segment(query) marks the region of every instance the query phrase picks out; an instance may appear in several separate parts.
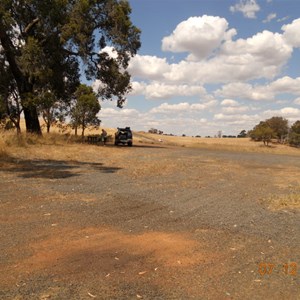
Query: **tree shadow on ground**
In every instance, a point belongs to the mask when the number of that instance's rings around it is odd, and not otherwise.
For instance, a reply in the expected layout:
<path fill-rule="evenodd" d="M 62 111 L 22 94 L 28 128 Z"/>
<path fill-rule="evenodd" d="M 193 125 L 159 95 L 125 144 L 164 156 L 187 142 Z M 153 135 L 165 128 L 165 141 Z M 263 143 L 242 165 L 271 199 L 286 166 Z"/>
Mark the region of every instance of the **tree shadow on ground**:
<path fill-rule="evenodd" d="M 88 144 L 91 146 L 101 147 L 110 148 L 115 148 L 113 149 L 120 148 L 128 149 L 135 148 L 145 148 L 162 149 L 167 149 L 167 146 L 171 146 L 170 145 L 152 144 L 151 143 L 147 144 L 134 144 L 131 146 L 126 145 L 128 144 L 120 144 L 116 145 L 111 143 L 108 143 L 104 145 L 102 144 Z"/>
<path fill-rule="evenodd" d="M 26 160 L 14 159 L 12 158 L 5 161 L 5 162 L 1 167 L 1 171 L 8 172 L 18 173 L 17 177 L 26 178 L 35 178 L 58 179 L 63 179 L 82 175 L 81 174 L 81 169 L 87 169 L 99 171 L 102 173 L 113 173 L 121 169 L 117 167 L 104 166 L 103 163 L 98 163 L 75 161 L 51 160 Z"/>
<path fill-rule="evenodd" d="M 138 148 L 153 148 L 158 149 L 156 148 L 162 149 L 166 149 L 166 146 L 162 145 L 152 144 L 137 144 L 133 145 L 133 147 Z"/>
<path fill-rule="evenodd" d="M 153 148 L 166 149 L 166 145 L 154 144 L 150 144 L 150 143 L 148 144 L 133 144 L 131 147 L 126 144 L 118 144 L 120 145 L 110 144 L 102 145 L 92 144 L 90 145 L 100 146 L 98 147 L 103 147 L 103 146 L 107 148 L 124 148 L 128 149 L 135 148 Z"/>

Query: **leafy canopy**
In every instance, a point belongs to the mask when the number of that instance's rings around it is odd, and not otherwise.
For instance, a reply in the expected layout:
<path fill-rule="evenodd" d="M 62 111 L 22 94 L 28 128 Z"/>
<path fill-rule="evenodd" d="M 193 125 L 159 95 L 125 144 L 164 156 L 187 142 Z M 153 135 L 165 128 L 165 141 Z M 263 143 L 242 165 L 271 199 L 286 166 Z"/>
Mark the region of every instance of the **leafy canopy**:
<path fill-rule="evenodd" d="M 263 141 L 264 144 L 267 145 L 272 141 L 270 140 L 276 136 L 274 131 L 269 125 L 266 121 L 262 121 L 252 129 L 249 134 L 251 138 L 252 139 L 258 141 Z"/>
<path fill-rule="evenodd" d="M 92 88 L 86 85 L 82 84 L 76 89 L 73 105 L 71 109 L 71 115 L 73 127 L 76 128 L 76 135 L 77 133 L 77 128 L 82 128 L 82 136 L 84 136 L 84 131 L 86 127 L 91 125 L 95 126 L 99 126 L 101 121 L 98 119 L 97 115 L 101 108 L 99 102 L 95 93 L 94 93 Z"/>
<path fill-rule="evenodd" d="M 130 16 L 131 10 L 128 1 L 118 0 L 18 0 L 0 0 L 0 60 L 4 61 L 0 66 L 0 74 L 12 74 L 17 86 L 23 108 L 27 126 L 33 125 L 31 129 L 35 132 L 37 124 L 33 124 L 36 117 L 36 104 L 34 100 L 41 89 L 50 91 L 58 98 L 68 99 L 78 86 L 82 72 L 90 80 L 98 79 L 101 83 L 97 94 L 103 99 L 116 100 L 120 108 L 124 102 L 126 93 L 130 90 L 130 76 L 126 69 L 130 59 L 136 53 L 140 46 L 140 30 L 131 23 Z M 106 47 L 114 48 L 115 53 L 114 57 L 109 55 Z"/>
<path fill-rule="evenodd" d="M 291 128 L 289 136 L 289 143 L 294 146 L 300 146 L 300 120 L 297 120 L 291 127 Z"/>
<path fill-rule="evenodd" d="M 281 140 L 287 136 L 289 129 L 288 120 L 282 117 L 278 116 L 275 116 L 271 118 L 266 120 L 266 122 L 270 128 L 274 131 L 275 137 L 280 140 Z"/>

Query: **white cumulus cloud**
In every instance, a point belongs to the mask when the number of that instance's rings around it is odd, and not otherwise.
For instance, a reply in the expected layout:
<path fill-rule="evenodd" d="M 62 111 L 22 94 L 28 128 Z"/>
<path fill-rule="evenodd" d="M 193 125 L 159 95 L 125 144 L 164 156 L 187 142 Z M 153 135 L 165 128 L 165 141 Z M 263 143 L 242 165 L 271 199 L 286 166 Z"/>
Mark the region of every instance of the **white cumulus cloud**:
<path fill-rule="evenodd" d="M 219 113 L 214 115 L 214 120 L 226 122 L 232 124 L 245 124 L 248 122 L 257 122 L 258 119 L 259 121 L 259 116 L 257 115 L 253 115 L 241 114 L 235 115 L 237 114 L 228 115 L 221 113 Z"/>
<path fill-rule="evenodd" d="M 288 76 L 284 76 L 266 85 L 252 85 L 248 83 L 241 82 L 237 82 L 231 83 L 224 85 L 219 89 L 214 92 L 216 96 L 232 98 L 236 98 L 248 100 L 261 101 L 270 101 L 274 100 L 276 95 L 284 94 L 299 95 L 300 97 L 300 77 L 292 78 Z"/>
<path fill-rule="evenodd" d="M 293 49 L 285 40 L 281 34 L 271 32 L 266 30 L 246 39 L 239 39 L 236 41 L 227 41 L 222 48 L 222 53 L 226 58 L 227 64 L 231 63 L 241 67 L 245 67 L 245 69 L 252 69 L 251 73 L 255 74 L 255 70 L 257 67 L 264 77 L 269 78 L 276 75 L 291 56 Z"/>
<path fill-rule="evenodd" d="M 114 47 L 106 46 L 105 48 L 101 49 L 100 53 L 107 53 L 110 57 L 114 58 L 114 59 L 118 57 L 118 54 Z"/>
<path fill-rule="evenodd" d="M 284 37 L 288 43 L 294 47 L 300 47 L 300 37 L 299 33 L 300 29 L 300 18 L 295 20 L 290 24 L 284 25 L 283 24 L 282 29 L 284 32 Z"/>
<path fill-rule="evenodd" d="M 241 38 L 236 40 L 231 39 L 233 35 L 228 33 L 236 30 L 228 30 L 228 23 L 224 18 L 204 16 L 191 18 L 179 24 L 171 35 L 163 39 L 163 49 L 175 51 L 186 51 L 189 53 L 188 58 L 175 63 L 169 64 L 166 59 L 147 55 L 137 55 L 130 61 L 129 70 L 133 77 L 140 78 L 144 80 L 163 81 L 170 83 L 183 84 L 202 85 L 206 83 L 226 83 L 238 81 L 246 81 L 254 79 L 272 79 L 280 73 L 291 57 L 293 50 L 293 46 L 298 43 L 295 37 L 292 41 L 288 34 L 298 27 L 298 23 L 293 22 L 291 27 L 285 25 L 283 33 L 275 33 L 265 30 L 245 39 Z M 194 33 L 185 32 L 186 28 L 192 27 L 192 23 L 199 24 L 199 29 L 195 24 Z M 204 24 L 210 29 L 207 32 L 208 36 L 201 31 Z M 217 23 L 214 27 L 206 20 L 212 20 L 216 18 Z"/>
<path fill-rule="evenodd" d="M 165 37 L 162 42 L 162 47 L 165 51 L 180 52 L 186 53 L 186 58 L 177 61 L 175 53 L 173 59 L 168 62 L 167 58 L 148 55 L 136 55 L 130 62 L 128 69 L 132 76 L 132 91 L 129 95 L 144 95 L 140 98 L 163 100 L 153 107 L 153 103 L 148 103 L 151 108 L 143 112 L 125 107 L 121 110 L 110 107 L 101 109 L 99 116 L 103 121 L 104 126 L 106 122 L 120 126 L 132 125 L 147 130 L 152 127 L 158 128 L 167 132 L 172 132 L 176 125 L 176 131 L 184 133 L 195 132 L 202 134 L 214 134 L 221 129 L 225 133 L 235 134 L 244 129 L 250 129 L 261 120 L 277 115 L 288 118 L 290 122 L 299 119 L 300 113 L 300 77 L 281 76 L 282 70 L 286 73 L 289 60 L 295 52 L 295 48 L 300 47 L 300 18 L 282 26 L 282 32 L 261 31 L 247 38 L 235 38 L 236 30 L 230 29 L 228 23 L 224 18 L 203 16 L 190 18 L 178 25 L 171 35 Z M 180 97 L 181 103 L 169 103 L 168 99 Z M 257 101 L 254 103 L 246 104 L 246 101 Z M 95 82 L 95 87 L 102 84 Z"/>
<path fill-rule="evenodd" d="M 159 79 L 163 77 L 163 74 L 169 70 L 169 66 L 166 60 L 166 58 L 160 58 L 156 56 L 142 55 L 137 54 L 136 56 L 131 59 L 128 68 L 128 70 L 132 76 L 150 79 Z"/>
<path fill-rule="evenodd" d="M 192 113 L 196 111 L 201 111 L 206 110 L 215 106 L 216 106 L 217 102 L 216 100 L 212 100 L 205 103 L 197 103 L 191 104 L 187 102 L 184 102 L 176 104 L 172 104 L 164 103 L 150 110 L 150 113 L 158 114 L 156 113 L 162 114 L 177 113 L 181 113 L 185 112 Z"/>
<path fill-rule="evenodd" d="M 230 115 L 245 113 L 251 110 L 250 109 L 248 106 L 240 106 L 238 107 L 226 107 L 222 108 L 222 113 Z"/>
<path fill-rule="evenodd" d="M 226 85 L 222 86 L 222 88 L 217 90 L 215 93 L 218 96 L 232 98 L 236 98 L 248 100 L 260 101 L 264 101 L 273 100 L 274 98 L 274 93 L 264 86 L 253 86 L 250 84 L 242 82 L 233 82 L 235 83 L 230 83 Z"/>
<path fill-rule="evenodd" d="M 138 115 L 140 113 L 135 109 L 125 109 L 127 108 L 122 109 L 108 108 L 103 108 L 99 113 L 101 118 L 102 117 L 109 117 L 113 116 L 124 117 L 133 117 Z"/>
<path fill-rule="evenodd" d="M 221 103 L 222 106 L 226 106 L 233 107 L 237 106 L 240 104 L 236 101 L 231 99 L 224 99 Z"/>
<path fill-rule="evenodd" d="M 284 116 L 299 117 L 300 114 L 300 110 L 296 108 L 290 107 L 284 107 L 286 108 L 282 108 L 280 111 Z"/>
<path fill-rule="evenodd" d="M 300 77 L 298 77 L 294 79 L 288 76 L 284 76 L 284 77 L 278 79 L 270 84 L 270 88 L 273 92 L 278 93 L 288 93 L 296 95 L 300 95 Z"/>
<path fill-rule="evenodd" d="M 281 116 L 288 119 L 290 122 L 294 122 L 297 120 L 299 120 L 300 110 L 300 109 L 299 109 L 292 107 L 286 107 L 276 110 L 267 110 L 262 113 L 262 119 L 271 118 L 269 117 L 277 116 Z"/>
<path fill-rule="evenodd" d="M 148 99 L 165 99 L 174 97 L 179 96 L 186 96 L 184 97 L 205 95 L 206 91 L 204 87 L 199 85 L 193 85 L 181 84 L 177 85 L 154 81 L 148 84 L 141 82 L 133 82 L 132 84 L 133 90 L 131 94 L 137 95 L 142 94 Z"/>
<path fill-rule="evenodd" d="M 230 6 L 230 11 L 234 13 L 235 12 L 240 12 L 247 18 L 256 18 L 256 13 L 260 11 L 260 7 L 257 3 L 256 0 L 241 0 L 241 1 L 233 6 Z"/>
<path fill-rule="evenodd" d="M 220 46 L 223 41 L 230 39 L 237 33 L 235 29 L 228 30 L 228 22 L 223 18 L 205 15 L 201 17 L 192 17 L 178 24 L 176 28 L 171 35 L 163 38 L 162 43 L 162 49 L 165 51 L 169 51 L 177 53 L 180 52 L 189 52 L 188 60 L 200 60 L 207 57 L 216 49 Z"/>
<path fill-rule="evenodd" d="M 176 104 L 172 104 L 164 103 L 150 110 L 150 113 L 159 113 L 164 114 L 178 112 L 188 111 L 190 108 L 190 104 L 186 102 L 182 103 Z"/>

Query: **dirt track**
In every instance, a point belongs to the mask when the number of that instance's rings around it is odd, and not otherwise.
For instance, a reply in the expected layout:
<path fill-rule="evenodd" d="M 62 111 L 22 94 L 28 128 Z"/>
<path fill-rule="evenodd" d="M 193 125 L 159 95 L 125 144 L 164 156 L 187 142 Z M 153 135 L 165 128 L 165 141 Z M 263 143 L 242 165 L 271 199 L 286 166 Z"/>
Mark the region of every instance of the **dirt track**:
<path fill-rule="evenodd" d="M 281 209 L 276 211 L 269 200 L 284 195 L 300 194 L 300 159 L 296 156 L 213 151 L 197 149 L 140 146 L 131 148 L 123 147 L 111 148 L 113 156 L 102 156 L 100 146 L 97 157 L 83 157 L 79 160 L 35 160 L 15 159 L 1 162 L 0 211 L 0 299 L 224 299 L 300 299 L 300 210 Z"/>

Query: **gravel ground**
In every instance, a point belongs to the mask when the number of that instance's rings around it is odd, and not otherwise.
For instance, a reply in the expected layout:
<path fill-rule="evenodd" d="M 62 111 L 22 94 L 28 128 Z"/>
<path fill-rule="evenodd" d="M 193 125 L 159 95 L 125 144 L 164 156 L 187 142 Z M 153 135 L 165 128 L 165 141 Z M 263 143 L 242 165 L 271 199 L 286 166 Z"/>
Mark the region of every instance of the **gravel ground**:
<path fill-rule="evenodd" d="M 203 150 L 180 147 L 160 147 L 139 146 L 130 148 L 124 147 L 112 148 L 110 158 L 101 157 L 101 147 L 96 157 L 85 157 L 80 160 L 13 160 L 1 162 L 0 211 L 0 299 L 224 299 L 300 299 L 300 246 L 300 211 L 287 206 L 279 209 L 271 203 L 275 198 L 300 194 L 300 159 L 296 156 Z"/>

